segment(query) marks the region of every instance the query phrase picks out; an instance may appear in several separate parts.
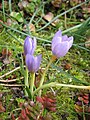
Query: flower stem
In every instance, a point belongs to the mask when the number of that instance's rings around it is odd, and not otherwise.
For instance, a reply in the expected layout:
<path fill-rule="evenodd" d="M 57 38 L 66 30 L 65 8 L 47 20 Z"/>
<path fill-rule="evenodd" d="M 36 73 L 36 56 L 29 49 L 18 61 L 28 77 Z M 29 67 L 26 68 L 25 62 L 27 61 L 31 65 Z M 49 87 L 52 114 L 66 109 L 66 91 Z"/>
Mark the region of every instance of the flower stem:
<path fill-rule="evenodd" d="M 40 88 L 42 86 L 44 81 L 45 75 L 49 67 L 54 60 L 55 62 L 56 57 L 54 56 L 53 55 L 45 70 L 42 75 L 42 76 L 39 86 Z M 41 96 L 41 89 L 39 92 L 39 96 Z"/>
<path fill-rule="evenodd" d="M 35 94 L 42 89 L 48 88 L 51 87 L 67 87 L 74 88 L 85 89 L 90 90 L 90 86 L 84 86 L 72 85 L 66 84 L 62 84 L 55 82 L 51 82 L 51 83 L 43 85 L 37 88 L 33 93 L 33 96 Z"/>
<path fill-rule="evenodd" d="M 32 73 L 32 75 L 30 83 L 30 89 L 31 95 L 33 98 L 32 94 L 33 96 L 33 90 L 35 78 L 35 73 Z"/>
<path fill-rule="evenodd" d="M 26 85 L 29 89 L 28 77 L 28 69 L 26 68 L 25 81 L 25 87 Z M 27 97 L 28 95 L 28 94 L 25 88 L 25 93 Z"/>

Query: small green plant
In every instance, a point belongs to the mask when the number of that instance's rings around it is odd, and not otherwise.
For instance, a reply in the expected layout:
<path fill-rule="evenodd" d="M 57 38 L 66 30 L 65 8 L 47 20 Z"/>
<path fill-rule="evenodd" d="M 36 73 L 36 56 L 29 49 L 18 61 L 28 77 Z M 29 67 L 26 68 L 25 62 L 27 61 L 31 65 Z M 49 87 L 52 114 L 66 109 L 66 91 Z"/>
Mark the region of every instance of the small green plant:
<path fill-rule="evenodd" d="M 57 59 L 59 59 L 61 57 L 65 56 L 67 52 L 68 52 L 71 47 L 73 43 L 73 36 L 69 37 L 66 35 L 62 36 L 62 33 L 60 29 L 54 36 L 52 40 L 52 56 L 49 63 L 48 64 L 43 73 L 38 87 L 36 89 L 34 84 L 35 80 L 35 74 L 38 70 L 42 59 L 42 57 L 43 56 L 39 55 L 35 57 L 34 58 L 34 53 L 36 46 L 36 40 L 34 37 L 34 41 L 30 36 L 26 37 L 24 44 L 24 51 L 26 66 L 25 85 L 26 89 L 25 93 L 33 100 L 35 93 L 36 95 L 41 97 L 42 92 L 42 88 L 43 89 L 51 87 L 62 87 L 60 86 L 66 87 L 77 88 L 86 89 L 90 89 L 90 86 L 81 86 L 66 84 L 61 84 L 57 82 L 52 82 L 45 84 L 44 83 L 45 76 L 47 72 L 49 67 L 52 63 L 53 62 Z M 29 81 L 28 76 L 28 72 L 32 73 L 31 74 L 31 78 Z"/>

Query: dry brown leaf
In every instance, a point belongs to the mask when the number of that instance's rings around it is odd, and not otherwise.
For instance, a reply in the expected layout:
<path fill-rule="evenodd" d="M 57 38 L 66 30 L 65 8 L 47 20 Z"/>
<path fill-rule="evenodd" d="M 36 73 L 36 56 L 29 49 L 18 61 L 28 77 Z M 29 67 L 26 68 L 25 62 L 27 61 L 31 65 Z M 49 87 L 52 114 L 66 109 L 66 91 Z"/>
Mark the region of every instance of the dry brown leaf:
<path fill-rule="evenodd" d="M 9 64 L 10 62 L 10 60 L 6 57 L 3 61 L 4 64 Z"/>
<path fill-rule="evenodd" d="M 49 12 L 44 16 L 43 17 L 45 20 L 50 21 L 52 20 L 54 16 L 53 13 Z"/>
<path fill-rule="evenodd" d="M 7 21 L 7 25 L 10 26 L 12 25 L 12 20 L 8 18 Z"/>
<path fill-rule="evenodd" d="M 72 2 L 79 3 L 79 0 L 72 0 Z"/>
<path fill-rule="evenodd" d="M 66 70 L 70 70 L 71 68 L 71 64 L 70 63 L 66 63 L 64 67 Z"/>
<path fill-rule="evenodd" d="M 5 112 L 5 108 L 3 106 L 1 101 L 0 103 L 0 113 Z"/>
<path fill-rule="evenodd" d="M 62 0 L 54 0 L 51 2 L 53 6 L 59 8 L 61 3 L 62 3 Z"/>
<path fill-rule="evenodd" d="M 0 57 L 0 61 L 1 61 L 5 64 L 9 64 L 10 62 L 10 57 L 12 54 L 13 53 L 9 50 L 5 48 L 2 50 L 2 56 Z"/>
<path fill-rule="evenodd" d="M 35 28 L 34 24 L 30 24 L 29 28 L 30 26 L 30 31 L 31 31 L 35 32 Z"/>
<path fill-rule="evenodd" d="M 12 55 L 12 52 L 9 50 L 5 48 L 2 50 L 2 56 L 6 56 L 7 54 L 8 57 Z"/>
<path fill-rule="evenodd" d="M 25 0 L 21 1 L 18 3 L 18 5 L 21 10 L 27 6 L 28 4 L 29 3 Z"/>
<path fill-rule="evenodd" d="M 54 16 L 52 12 L 48 12 L 45 16 L 42 17 L 49 22 L 54 18 Z M 51 23 L 53 26 L 57 26 L 56 25 L 59 21 L 59 19 L 58 19 Z"/>
<path fill-rule="evenodd" d="M 86 10 L 89 14 L 90 12 L 90 6 L 88 7 L 82 7 L 83 11 L 85 11 L 86 13 Z"/>
<path fill-rule="evenodd" d="M 34 24 L 30 24 L 29 27 L 30 31 L 35 32 L 36 29 L 35 28 Z M 23 31 L 27 31 L 27 25 L 24 25 L 23 30 Z"/>

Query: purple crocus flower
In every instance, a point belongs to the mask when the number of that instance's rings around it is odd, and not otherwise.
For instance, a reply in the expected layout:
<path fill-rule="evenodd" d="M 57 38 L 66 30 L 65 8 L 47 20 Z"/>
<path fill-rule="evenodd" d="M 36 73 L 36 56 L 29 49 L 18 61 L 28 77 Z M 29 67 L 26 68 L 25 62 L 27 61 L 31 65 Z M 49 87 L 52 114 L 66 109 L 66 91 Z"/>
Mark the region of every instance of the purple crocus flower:
<path fill-rule="evenodd" d="M 52 51 L 53 55 L 57 57 L 57 58 L 65 56 L 67 52 L 68 52 L 71 47 L 73 43 L 73 36 L 69 37 L 66 35 L 62 36 L 62 33 L 60 29 L 58 32 L 57 31 L 52 40 Z"/>
<path fill-rule="evenodd" d="M 27 54 L 26 57 L 26 65 L 30 73 L 31 72 L 37 72 L 39 68 L 41 62 L 42 56 L 41 54 L 35 57 L 33 55 Z"/>
<path fill-rule="evenodd" d="M 36 44 L 36 38 L 32 39 L 31 37 L 27 36 L 24 43 L 24 51 L 25 57 L 27 53 L 28 54 L 33 55 L 36 47 L 37 42 Z"/>

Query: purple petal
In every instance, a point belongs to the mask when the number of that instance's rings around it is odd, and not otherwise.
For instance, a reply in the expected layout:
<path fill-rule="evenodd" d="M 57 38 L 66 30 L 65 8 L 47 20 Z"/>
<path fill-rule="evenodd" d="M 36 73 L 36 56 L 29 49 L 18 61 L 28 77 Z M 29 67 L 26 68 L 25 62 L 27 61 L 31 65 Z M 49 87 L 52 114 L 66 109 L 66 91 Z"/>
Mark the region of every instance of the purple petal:
<path fill-rule="evenodd" d="M 57 31 L 52 40 L 52 51 L 53 53 L 57 58 L 65 56 L 68 51 L 71 47 L 73 43 L 73 37 L 71 37 L 73 36 L 69 37 L 66 35 L 62 36 L 62 33 L 60 29 L 58 32 Z"/>
<path fill-rule="evenodd" d="M 60 30 L 56 32 L 54 36 L 55 37 L 61 37 L 62 35 L 62 31 Z"/>
<path fill-rule="evenodd" d="M 62 37 L 57 37 L 53 39 L 52 44 L 52 52 L 53 50 L 56 45 L 61 43 L 62 39 Z"/>
<path fill-rule="evenodd" d="M 60 29 L 59 31 L 56 32 L 52 40 L 52 42 L 55 42 L 55 39 L 59 37 L 62 37 L 62 33 Z"/>
<path fill-rule="evenodd" d="M 61 43 L 56 45 L 53 50 L 52 53 L 53 51 L 53 53 L 57 58 L 65 56 L 69 49 L 69 42 L 67 41 L 63 42 L 61 42 Z"/>
<path fill-rule="evenodd" d="M 32 41 L 32 49 L 31 54 L 33 55 L 37 45 L 36 38 L 34 36 L 34 39 Z"/>
<path fill-rule="evenodd" d="M 73 36 L 72 36 L 68 38 L 69 44 L 69 49 L 70 49 L 73 43 Z"/>
<path fill-rule="evenodd" d="M 60 30 L 56 32 L 52 40 L 52 49 L 53 51 L 54 47 L 62 41 L 62 31 Z"/>
<path fill-rule="evenodd" d="M 29 36 L 27 37 L 26 38 L 24 44 L 24 54 L 27 55 L 25 54 L 29 54 L 33 55 L 36 47 L 37 41 L 36 43 L 36 39 L 35 37 L 33 41 Z"/>
<path fill-rule="evenodd" d="M 37 69 L 39 69 L 42 58 L 42 55 L 41 54 L 35 57 L 34 58 L 34 70 L 35 72 L 39 70 Z"/>
<path fill-rule="evenodd" d="M 31 72 L 37 72 L 39 68 L 41 62 L 42 56 L 43 55 L 39 55 L 35 57 L 29 54 L 27 54 L 26 57 L 26 65 L 30 73 Z"/>
<path fill-rule="evenodd" d="M 34 56 L 33 56 L 29 54 L 27 54 L 26 57 L 26 65 L 29 71 L 32 72 L 33 72 L 34 60 Z"/>
<path fill-rule="evenodd" d="M 24 44 L 24 54 L 26 55 L 27 54 L 31 54 L 32 48 L 32 40 L 29 36 L 27 37 L 26 38 Z"/>
<path fill-rule="evenodd" d="M 69 40 L 68 39 L 68 37 L 69 36 L 66 35 L 62 36 L 62 42 L 65 41 Z"/>

